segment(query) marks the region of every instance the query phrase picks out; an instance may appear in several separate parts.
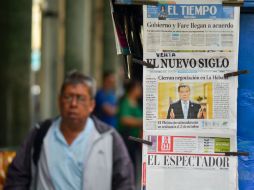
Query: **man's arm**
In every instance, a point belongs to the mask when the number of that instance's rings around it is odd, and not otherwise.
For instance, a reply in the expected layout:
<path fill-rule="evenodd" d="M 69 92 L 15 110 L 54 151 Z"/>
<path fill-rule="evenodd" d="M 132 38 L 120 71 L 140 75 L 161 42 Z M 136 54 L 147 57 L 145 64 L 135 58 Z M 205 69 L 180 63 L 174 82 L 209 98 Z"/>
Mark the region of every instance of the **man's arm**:
<path fill-rule="evenodd" d="M 112 186 L 112 190 L 133 190 L 135 189 L 134 176 L 134 172 L 132 163 L 125 145 L 122 139 L 118 133 L 113 131 L 113 171 Z"/>
<path fill-rule="evenodd" d="M 37 131 L 35 127 L 28 135 L 24 142 L 23 142 L 16 155 L 16 156 L 13 161 L 10 165 L 8 169 L 7 176 L 5 183 L 4 190 L 28 190 L 30 185 L 31 179 L 31 151 L 34 137 Z"/>
<path fill-rule="evenodd" d="M 143 120 L 142 117 L 139 117 L 133 116 L 133 113 L 131 107 L 128 102 L 128 101 L 125 100 L 121 102 L 119 108 L 119 115 L 118 115 L 120 119 L 120 124 L 124 126 L 128 126 L 128 128 L 141 128 L 143 124 Z"/>
<path fill-rule="evenodd" d="M 102 104 L 102 109 L 105 114 L 109 116 L 115 116 L 117 112 L 117 107 L 108 103 L 107 104 L 106 102 Z"/>
<path fill-rule="evenodd" d="M 174 107 L 173 107 L 171 103 L 168 110 L 167 119 L 175 119 Z"/>
<path fill-rule="evenodd" d="M 170 104 L 167 115 L 167 119 L 170 119 L 170 114 L 171 108 L 171 104 Z"/>
<path fill-rule="evenodd" d="M 203 115 L 203 114 L 200 104 L 197 103 L 191 102 L 190 106 L 192 107 L 189 107 L 189 112 L 188 112 L 190 116 L 187 117 L 190 119 L 202 119 Z"/>
<path fill-rule="evenodd" d="M 201 108 L 200 104 L 196 104 L 195 107 L 196 105 L 196 118 L 198 119 L 202 119 L 203 117 L 203 110 Z"/>

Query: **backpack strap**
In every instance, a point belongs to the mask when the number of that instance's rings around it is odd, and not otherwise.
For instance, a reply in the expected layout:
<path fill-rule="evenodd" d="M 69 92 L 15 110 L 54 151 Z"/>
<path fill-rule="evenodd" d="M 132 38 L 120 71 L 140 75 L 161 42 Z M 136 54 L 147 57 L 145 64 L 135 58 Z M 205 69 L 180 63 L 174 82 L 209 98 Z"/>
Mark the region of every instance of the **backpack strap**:
<path fill-rule="evenodd" d="M 37 132 L 34 139 L 33 146 L 33 151 L 34 149 L 33 153 L 32 158 L 35 165 L 36 166 L 37 166 L 39 158 L 40 158 L 40 154 L 42 146 L 43 140 L 48 130 L 52 123 L 52 119 L 49 119 L 44 121 L 40 123 L 39 124 L 39 128 L 38 126 Z"/>

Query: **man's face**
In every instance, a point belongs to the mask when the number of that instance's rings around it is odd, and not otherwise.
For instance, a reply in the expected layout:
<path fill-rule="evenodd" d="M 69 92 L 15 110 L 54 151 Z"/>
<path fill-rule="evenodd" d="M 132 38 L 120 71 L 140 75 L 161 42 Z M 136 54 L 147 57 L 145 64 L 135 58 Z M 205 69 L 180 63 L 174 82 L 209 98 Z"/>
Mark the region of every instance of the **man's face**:
<path fill-rule="evenodd" d="M 142 86 L 140 84 L 136 84 L 134 88 L 133 89 L 134 92 L 136 97 L 139 98 L 142 96 Z"/>
<path fill-rule="evenodd" d="M 75 126 L 81 126 L 85 124 L 86 120 L 89 116 L 93 110 L 95 105 L 95 101 L 90 97 L 89 90 L 87 86 L 83 84 L 78 84 L 74 85 L 70 84 L 65 86 L 63 93 L 59 96 L 59 105 L 60 111 L 63 121 Z"/>
<path fill-rule="evenodd" d="M 165 12 L 165 7 L 163 6 L 161 6 L 161 12 Z"/>
<path fill-rule="evenodd" d="M 113 90 L 115 87 L 116 83 L 116 79 L 114 75 L 112 74 L 106 77 L 104 83 L 105 81 L 105 85 L 107 89 Z"/>
<path fill-rule="evenodd" d="M 188 101 L 190 96 L 190 91 L 189 87 L 181 87 L 179 90 L 179 95 L 180 99 L 184 101 Z"/>

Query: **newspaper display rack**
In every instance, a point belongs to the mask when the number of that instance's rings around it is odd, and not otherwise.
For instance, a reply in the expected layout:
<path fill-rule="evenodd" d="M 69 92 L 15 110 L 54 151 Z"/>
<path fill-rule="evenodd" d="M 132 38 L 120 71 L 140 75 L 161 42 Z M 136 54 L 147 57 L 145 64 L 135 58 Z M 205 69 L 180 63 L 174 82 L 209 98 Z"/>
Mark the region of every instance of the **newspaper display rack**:
<path fill-rule="evenodd" d="M 144 55 L 143 60 L 156 68 L 144 68 L 143 80 L 144 88 L 144 139 L 152 142 L 152 146 L 143 145 L 143 174 L 142 189 L 151 190 L 155 189 L 166 190 L 185 190 L 190 189 L 205 190 L 234 190 L 238 189 L 237 162 L 237 157 L 226 156 L 224 152 L 237 152 L 237 140 L 236 136 L 237 122 L 237 89 L 238 81 L 236 77 L 226 78 L 224 74 L 237 71 L 238 65 L 239 7 L 224 7 L 221 1 L 195 0 L 188 1 L 178 0 L 166 4 L 148 5 L 143 5 L 144 47 Z"/>
<path fill-rule="evenodd" d="M 247 156 L 248 152 L 237 153 L 237 95 L 238 81 L 237 77 L 230 77 L 247 73 L 247 71 L 238 71 L 239 22 L 240 10 L 239 6 L 244 1 L 198 0 L 187 1 L 179 0 L 168 1 L 164 0 L 159 1 L 151 0 L 144 1 L 140 0 L 115 0 L 114 3 L 118 5 L 143 5 L 143 17 L 141 37 L 143 49 L 143 55 L 132 53 L 136 50 L 131 47 L 128 33 L 133 34 L 133 31 L 129 31 L 124 18 L 124 27 L 120 27 L 119 23 L 114 23 L 115 34 L 118 47 L 118 53 L 122 53 L 125 57 L 132 56 L 128 60 L 143 65 L 143 85 L 144 91 L 143 106 L 143 139 L 129 138 L 143 144 L 142 177 L 142 190 L 185 190 L 189 189 L 202 190 L 238 190 L 237 155 Z M 121 20 L 115 17 L 114 21 Z"/>

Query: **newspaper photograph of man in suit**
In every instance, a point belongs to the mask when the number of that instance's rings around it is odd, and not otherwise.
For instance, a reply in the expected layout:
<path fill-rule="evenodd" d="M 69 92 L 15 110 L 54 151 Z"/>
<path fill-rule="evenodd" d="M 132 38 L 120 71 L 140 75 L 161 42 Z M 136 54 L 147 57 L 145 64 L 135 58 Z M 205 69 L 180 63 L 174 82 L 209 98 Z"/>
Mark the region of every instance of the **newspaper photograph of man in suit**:
<path fill-rule="evenodd" d="M 167 119 L 202 119 L 203 117 L 203 110 L 201 109 L 201 105 L 190 100 L 190 86 L 189 86 L 185 84 L 180 84 L 178 87 L 179 100 L 171 104 L 170 105 L 168 110 Z"/>
<path fill-rule="evenodd" d="M 167 118 L 170 119 L 201 119 L 202 115 L 202 112 L 200 104 L 190 101 L 190 88 L 188 85 L 180 84 L 178 88 L 178 92 L 180 99 L 176 102 L 172 103 L 169 107 L 168 111 L 168 115 Z"/>
<path fill-rule="evenodd" d="M 199 82 L 182 82 L 169 81 L 165 82 L 159 82 L 157 88 L 158 92 L 157 117 L 162 120 L 167 119 L 171 120 L 176 119 L 188 120 L 191 119 L 213 119 L 214 115 L 214 90 L 213 83 L 209 81 Z"/>

